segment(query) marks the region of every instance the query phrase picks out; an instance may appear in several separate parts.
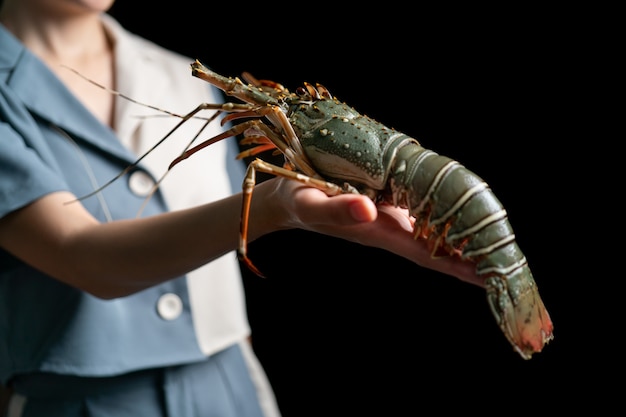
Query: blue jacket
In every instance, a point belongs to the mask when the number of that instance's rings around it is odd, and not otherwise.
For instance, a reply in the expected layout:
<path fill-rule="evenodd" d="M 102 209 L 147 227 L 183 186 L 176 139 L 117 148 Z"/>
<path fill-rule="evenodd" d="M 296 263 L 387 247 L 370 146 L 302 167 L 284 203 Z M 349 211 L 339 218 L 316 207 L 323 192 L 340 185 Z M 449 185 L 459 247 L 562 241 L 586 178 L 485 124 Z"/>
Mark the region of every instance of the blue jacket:
<path fill-rule="evenodd" d="M 62 283 L 34 269 L 0 248 L 0 382 L 5 383 L 16 373 L 45 371 L 90 376 L 112 375 L 143 368 L 191 362 L 204 359 L 194 332 L 186 278 L 181 277 L 128 297 L 112 300 L 101 300 Z M 94 180 L 102 181 L 113 178 L 138 158 L 121 145 L 114 132 L 92 116 L 41 62 L 0 24 L 0 218 L 46 194 L 59 190 L 69 190 L 79 197 L 94 191 Z M 102 221 L 135 217 L 145 201 L 145 194 L 136 194 L 128 181 L 136 172 L 131 172 L 104 189 L 99 195 L 81 201 L 95 217 Z M 175 294 L 182 302 L 182 314 L 168 320 L 159 315 L 158 301 L 165 294 Z M 142 212 L 146 216 L 168 210 L 163 197 L 158 191 Z M 142 171 L 156 180 L 140 163 L 135 171 Z"/>

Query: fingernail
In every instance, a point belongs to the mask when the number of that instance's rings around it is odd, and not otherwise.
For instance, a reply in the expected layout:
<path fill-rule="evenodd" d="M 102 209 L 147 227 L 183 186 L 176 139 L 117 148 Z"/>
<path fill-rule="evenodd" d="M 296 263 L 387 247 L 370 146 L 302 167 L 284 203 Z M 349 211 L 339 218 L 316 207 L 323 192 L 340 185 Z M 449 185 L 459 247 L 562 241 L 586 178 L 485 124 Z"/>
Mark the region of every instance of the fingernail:
<path fill-rule="evenodd" d="M 349 207 L 351 216 L 359 222 L 366 222 L 371 221 L 371 216 L 366 206 L 360 202 L 352 202 Z"/>

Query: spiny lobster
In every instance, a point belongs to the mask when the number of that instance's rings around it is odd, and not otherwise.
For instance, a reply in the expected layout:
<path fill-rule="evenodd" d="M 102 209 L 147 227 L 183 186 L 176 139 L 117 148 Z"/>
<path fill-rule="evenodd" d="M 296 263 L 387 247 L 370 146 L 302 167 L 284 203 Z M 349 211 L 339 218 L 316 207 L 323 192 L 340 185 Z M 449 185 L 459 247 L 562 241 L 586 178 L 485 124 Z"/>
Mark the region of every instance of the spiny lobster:
<path fill-rule="evenodd" d="M 239 250 L 239 257 L 254 273 L 264 276 L 247 257 L 247 224 L 256 171 L 290 178 L 320 189 L 330 195 L 345 193 L 359 193 L 369 196 L 373 201 L 407 209 L 414 218 L 414 237 L 428 242 L 434 254 L 442 252 L 475 263 L 477 276 L 483 277 L 489 306 L 500 328 L 515 350 L 525 359 L 529 359 L 553 338 L 553 324 L 542 300 L 525 256 L 518 245 L 506 211 L 485 181 L 456 161 L 425 148 L 415 139 L 388 127 L 364 115 L 337 99 L 321 84 L 314 86 L 306 82 L 293 93 L 278 83 L 267 80 L 258 80 L 248 73 L 243 74 L 246 85 L 238 78 L 225 77 L 214 72 L 197 60 L 191 64 L 192 74 L 245 103 L 202 104 L 182 118 L 179 126 L 202 110 L 213 109 L 226 114 L 222 119 L 222 124 L 244 118 L 249 119 L 187 150 L 171 162 L 169 169 L 202 149 L 222 139 L 243 134 L 242 145 L 255 145 L 239 154 L 239 158 L 254 156 L 265 151 L 281 152 L 284 156 L 284 165 L 280 167 L 256 158 L 249 164 L 245 180 Z"/>
<path fill-rule="evenodd" d="M 415 219 L 414 237 L 428 240 L 434 252 L 441 250 L 475 263 L 477 274 L 484 279 L 488 302 L 499 326 L 516 351 L 525 359 L 530 359 L 533 353 L 541 351 L 546 343 L 553 339 L 553 324 L 541 298 L 527 261 L 517 243 L 505 209 L 485 181 L 456 161 L 424 148 L 418 141 L 359 113 L 353 108 L 334 98 L 324 86 L 305 83 L 293 93 L 276 82 L 256 79 L 247 73 L 242 74 L 248 85 L 237 78 L 228 78 L 215 73 L 197 60 L 191 64 L 192 75 L 206 81 L 249 105 L 227 104 L 218 107 L 229 114 L 223 118 L 223 122 L 244 118 L 253 118 L 236 125 L 227 131 L 188 150 L 171 163 L 170 168 L 217 140 L 244 133 L 243 144 L 257 145 L 240 154 L 240 158 L 270 150 L 279 151 L 286 157 L 284 167 L 275 166 L 257 159 L 248 166 L 248 180 L 257 171 L 288 177 L 322 189 L 329 195 L 349 192 L 365 194 L 378 203 L 383 202 L 407 209 Z M 246 251 L 247 216 L 254 183 L 245 190 L 239 257 L 256 273 L 261 274 L 247 258 Z"/>

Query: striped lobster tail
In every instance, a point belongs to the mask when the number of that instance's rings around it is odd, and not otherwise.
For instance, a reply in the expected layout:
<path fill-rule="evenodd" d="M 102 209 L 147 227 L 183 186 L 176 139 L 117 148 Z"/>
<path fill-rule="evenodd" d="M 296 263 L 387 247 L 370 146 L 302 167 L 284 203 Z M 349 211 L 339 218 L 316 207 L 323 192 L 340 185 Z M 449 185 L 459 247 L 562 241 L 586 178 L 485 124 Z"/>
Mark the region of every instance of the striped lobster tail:
<path fill-rule="evenodd" d="M 486 183 L 479 177 L 456 161 L 424 148 L 415 142 L 397 149 L 391 185 L 394 204 L 407 208 L 415 219 L 415 237 L 427 239 L 435 257 L 439 254 L 457 256 L 475 263 L 478 275 L 485 278 L 485 285 L 489 304 L 499 326 L 516 351 L 527 360 L 535 352 L 541 351 L 545 343 L 553 338 L 553 325 L 541 298 L 526 259 L 516 242 L 506 211 Z"/>

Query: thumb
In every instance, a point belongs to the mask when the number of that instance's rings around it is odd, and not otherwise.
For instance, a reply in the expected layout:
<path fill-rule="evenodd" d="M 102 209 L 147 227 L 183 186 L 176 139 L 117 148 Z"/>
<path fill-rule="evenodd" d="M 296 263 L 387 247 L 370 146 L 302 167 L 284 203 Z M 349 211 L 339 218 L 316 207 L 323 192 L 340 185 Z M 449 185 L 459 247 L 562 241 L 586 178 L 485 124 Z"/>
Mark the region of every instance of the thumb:
<path fill-rule="evenodd" d="M 302 200 L 301 211 L 298 217 L 304 224 L 313 225 L 323 225 L 346 226 L 370 222 L 376 220 L 378 213 L 377 209 L 373 201 L 366 196 L 358 194 L 343 194 L 330 197 L 321 191 L 313 188 L 304 187 L 297 191 L 297 198 Z"/>

